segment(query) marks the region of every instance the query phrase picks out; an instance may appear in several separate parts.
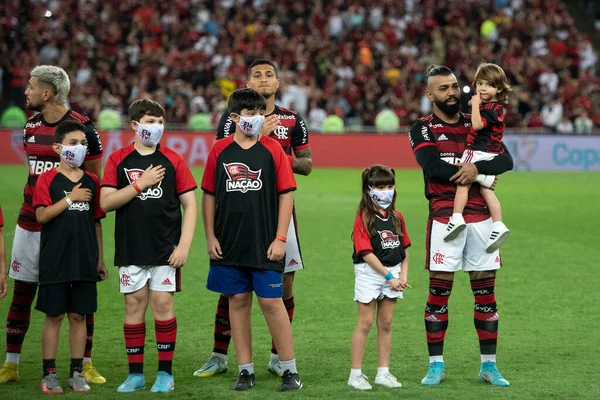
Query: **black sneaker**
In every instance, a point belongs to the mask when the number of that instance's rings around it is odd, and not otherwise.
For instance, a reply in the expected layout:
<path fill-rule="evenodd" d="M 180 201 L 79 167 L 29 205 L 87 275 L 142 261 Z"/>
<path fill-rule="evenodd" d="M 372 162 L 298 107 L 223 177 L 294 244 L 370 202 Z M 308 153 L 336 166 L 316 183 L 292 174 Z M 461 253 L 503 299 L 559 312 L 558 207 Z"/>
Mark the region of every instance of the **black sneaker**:
<path fill-rule="evenodd" d="M 248 370 L 244 369 L 240 373 L 236 382 L 232 388 L 235 391 L 246 391 L 252 388 L 255 384 L 255 374 L 249 374 Z"/>
<path fill-rule="evenodd" d="M 300 376 L 298 373 L 291 373 L 290 370 L 286 370 L 283 374 L 282 379 L 282 383 L 278 391 L 280 392 L 293 391 L 298 390 L 302 388 L 302 384 Z"/>

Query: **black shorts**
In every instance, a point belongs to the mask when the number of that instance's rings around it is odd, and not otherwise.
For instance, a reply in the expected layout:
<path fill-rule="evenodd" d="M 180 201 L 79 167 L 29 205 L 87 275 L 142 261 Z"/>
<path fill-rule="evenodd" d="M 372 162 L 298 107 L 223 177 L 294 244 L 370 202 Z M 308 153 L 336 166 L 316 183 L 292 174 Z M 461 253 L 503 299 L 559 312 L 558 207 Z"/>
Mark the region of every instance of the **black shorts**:
<path fill-rule="evenodd" d="M 96 282 L 78 281 L 70 282 L 52 284 L 40 285 L 38 291 L 38 296 L 36 309 L 50 316 L 55 316 L 62 315 L 66 313 L 89 314 L 94 314 L 97 310 L 97 293 Z"/>

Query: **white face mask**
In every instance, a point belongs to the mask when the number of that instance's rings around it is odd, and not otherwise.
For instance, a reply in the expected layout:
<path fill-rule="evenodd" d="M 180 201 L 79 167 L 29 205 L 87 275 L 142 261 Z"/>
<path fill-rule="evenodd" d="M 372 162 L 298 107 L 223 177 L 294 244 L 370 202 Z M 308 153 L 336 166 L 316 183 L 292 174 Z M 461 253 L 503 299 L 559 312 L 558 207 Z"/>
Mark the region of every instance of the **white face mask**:
<path fill-rule="evenodd" d="M 258 115 L 250 117 L 240 116 L 240 120 L 237 124 L 245 135 L 255 137 L 259 135 L 261 129 L 265 119 L 264 115 Z"/>
<path fill-rule="evenodd" d="M 81 166 L 85 158 L 87 151 L 87 146 L 81 145 L 77 145 L 71 146 L 61 145 L 62 149 L 61 154 L 61 158 L 70 166 L 74 168 Z"/>
<path fill-rule="evenodd" d="M 380 208 L 385 210 L 385 209 L 389 208 L 392 203 L 395 191 L 394 189 L 390 190 L 379 190 L 371 188 L 370 189 L 369 195 L 374 204 Z"/>
<path fill-rule="evenodd" d="M 163 135 L 164 129 L 164 125 L 160 124 L 142 124 L 138 122 L 138 126 L 137 135 L 141 141 L 144 145 L 153 147 L 157 145 L 161 139 Z"/>

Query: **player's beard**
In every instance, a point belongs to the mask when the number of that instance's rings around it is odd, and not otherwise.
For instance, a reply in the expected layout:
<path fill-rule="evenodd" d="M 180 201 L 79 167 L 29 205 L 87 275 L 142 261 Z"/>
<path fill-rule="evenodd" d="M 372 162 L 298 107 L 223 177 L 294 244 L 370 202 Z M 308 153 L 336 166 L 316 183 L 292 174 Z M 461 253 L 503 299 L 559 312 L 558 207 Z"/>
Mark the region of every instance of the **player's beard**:
<path fill-rule="evenodd" d="M 38 104 L 34 104 L 31 100 L 27 99 L 27 103 L 26 104 L 28 109 L 33 111 L 40 112 L 43 110 L 43 103 Z"/>
<path fill-rule="evenodd" d="M 460 108 L 460 99 L 456 97 L 450 97 L 450 98 L 443 101 L 435 99 L 434 102 L 438 109 L 448 116 L 453 116 L 457 114 L 459 112 Z M 452 99 L 456 100 L 455 104 L 448 104 L 447 101 Z"/>

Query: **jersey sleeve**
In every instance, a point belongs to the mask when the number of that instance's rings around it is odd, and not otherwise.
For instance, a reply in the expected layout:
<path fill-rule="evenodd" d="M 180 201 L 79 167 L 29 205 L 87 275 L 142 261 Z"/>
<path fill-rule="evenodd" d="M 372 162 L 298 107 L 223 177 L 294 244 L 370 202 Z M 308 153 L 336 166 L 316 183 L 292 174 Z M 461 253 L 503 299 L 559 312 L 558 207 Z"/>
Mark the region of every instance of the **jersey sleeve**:
<path fill-rule="evenodd" d="M 277 190 L 278 194 L 282 194 L 296 190 L 296 183 L 292 168 L 287 156 L 280 145 L 273 141 L 273 145 L 270 146 L 271 153 L 273 154 L 276 169 L 277 185 Z"/>
<path fill-rule="evenodd" d="M 105 166 L 101 187 L 107 187 L 118 188 L 116 157 L 116 153 L 112 153 L 109 157 Z"/>
<path fill-rule="evenodd" d="M 182 157 L 177 154 L 178 158 L 178 161 L 175 167 L 175 173 L 176 191 L 178 196 L 190 191 L 197 189 L 197 184 L 189 168 Z"/>
<path fill-rule="evenodd" d="M 235 132 L 235 124 L 231 118 L 229 112 L 226 110 L 221 117 L 218 124 L 216 138 L 217 140 L 222 139 L 229 136 Z"/>
<path fill-rule="evenodd" d="M 417 161 L 427 176 L 433 178 L 437 178 L 449 180 L 460 168 L 441 159 L 436 144 L 433 140 L 428 126 L 419 121 L 410 128 L 409 135 L 409 140 Z"/>
<path fill-rule="evenodd" d="M 206 193 L 214 195 L 215 191 L 215 185 L 216 163 L 218 154 L 216 148 L 214 144 L 209 153 L 205 167 L 201 184 L 201 189 Z"/>
<path fill-rule="evenodd" d="M 49 175 L 48 173 L 44 173 L 39 176 L 38 180 L 35 186 L 35 190 L 33 200 L 33 206 L 34 210 L 40 207 L 47 207 L 53 204 L 50 194 L 49 186 L 50 184 Z"/>
<path fill-rule="evenodd" d="M 86 135 L 88 149 L 87 150 L 87 154 L 85 160 L 92 160 L 100 158 L 103 154 L 103 150 L 99 133 L 98 132 L 91 121 L 84 124 L 86 127 L 85 135 Z"/>
<path fill-rule="evenodd" d="M 499 124 L 504 112 L 501 104 L 491 102 L 489 103 L 483 104 L 481 109 L 480 114 L 484 127 L 484 128 L 491 125 L 495 125 Z"/>
<path fill-rule="evenodd" d="M 1 232 L 4 228 L 4 219 L 1 206 L 0 207 L 0 230 Z"/>
<path fill-rule="evenodd" d="M 309 147 L 308 136 L 308 131 L 305 123 L 303 119 L 296 113 L 296 123 L 292 131 L 291 144 L 294 150 L 301 150 Z"/>
<path fill-rule="evenodd" d="M 99 180 L 97 176 L 91 173 L 88 174 L 92 177 L 92 178 L 96 186 L 96 195 L 95 195 L 93 200 L 94 204 L 94 217 L 96 221 L 98 221 L 106 217 L 106 213 L 101 209 L 100 204 L 100 189 L 101 189 Z"/>
<path fill-rule="evenodd" d="M 402 237 L 401 239 L 403 248 L 407 248 L 411 246 L 411 242 L 406 228 L 406 224 L 402 214 L 398 211 L 396 211 L 401 221 Z"/>
<path fill-rule="evenodd" d="M 371 243 L 370 236 L 364 223 L 362 216 L 358 213 L 355 220 L 352 236 L 355 252 L 358 257 L 361 257 L 367 254 L 373 253 L 373 249 Z"/>

